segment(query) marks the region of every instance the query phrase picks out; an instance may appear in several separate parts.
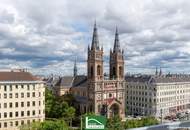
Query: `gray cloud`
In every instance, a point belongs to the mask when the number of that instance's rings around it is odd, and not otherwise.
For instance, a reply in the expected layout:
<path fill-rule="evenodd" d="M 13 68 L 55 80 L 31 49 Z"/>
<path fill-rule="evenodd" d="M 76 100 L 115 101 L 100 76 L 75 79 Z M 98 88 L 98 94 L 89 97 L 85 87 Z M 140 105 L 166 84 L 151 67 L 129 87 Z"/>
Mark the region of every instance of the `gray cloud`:
<path fill-rule="evenodd" d="M 36 73 L 46 73 L 44 74 L 55 73 L 65 75 L 73 73 L 72 72 L 73 61 L 76 55 L 78 59 L 79 71 L 81 74 L 86 73 L 86 63 L 87 47 L 91 42 L 93 23 L 95 19 L 97 20 L 100 44 L 104 46 L 105 54 L 105 62 L 106 72 L 108 69 L 109 51 L 113 46 L 115 27 L 119 27 L 121 48 L 125 50 L 126 64 L 126 72 L 135 72 L 152 73 L 156 66 L 161 66 L 168 72 L 185 72 L 189 73 L 190 68 L 186 67 L 189 65 L 190 49 L 190 20 L 189 16 L 190 8 L 190 2 L 186 0 L 170 0 L 166 1 L 162 0 L 132 0 L 134 1 L 126 0 L 115 1 L 113 0 L 99 0 L 95 1 L 91 0 L 86 1 L 80 0 L 57 0 L 53 1 L 47 0 L 41 0 L 37 1 L 31 0 L 1 0 L 0 9 L 0 68 L 15 67 L 22 67 L 27 68 Z"/>

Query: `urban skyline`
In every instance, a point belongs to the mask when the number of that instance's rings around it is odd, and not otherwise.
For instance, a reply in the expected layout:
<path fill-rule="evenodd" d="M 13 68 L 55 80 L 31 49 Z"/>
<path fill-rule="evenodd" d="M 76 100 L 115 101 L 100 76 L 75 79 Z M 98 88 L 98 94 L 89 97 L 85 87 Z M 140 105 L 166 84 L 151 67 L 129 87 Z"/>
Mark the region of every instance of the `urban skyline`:
<path fill-rule="evenodd" d="M 114 34 L 116 26 L 118 27 L 121 45 L 125 51 L 125 73 L 154 73 L 156 68 L 163 67 L 163 72 L 180 73 L 189 73 L 189 52 L 190 48 L 189 44 L 189 23 L 188 12 L 190 6 L 190 2 L 183 0 L 174 2 L 173 0 L 166 1 L 158 0 L 154 1 L 148 0 L 142 1 L 138 0 L 130 1 L 118 1 L 116 5 L 113 0 L 85 1 L 80 1 L 76 2 L 72 1 L 59 1 L 54 2 L 41 0 L 37 3 L 34 1 L 23 1 L 1 0 L 0 8 L 0 37 L 1 41 L 0 62 L 0 68 L 26 68 L 36 74 L 52 74 L 72 75 L 74 59 L 77 55 L 77 63 L 79 74 L 86 74 L 86 58 L 87 46 L 91 44 L 92 32 L 92 27 L 96 19 L 97 23 L 100 43 L 104 48 L 105 71 L 108 72 L 109 54 L 109 49 L 113 46 L 114 40 Z M 44 8 L 40 8 L 42 4 Z"/>

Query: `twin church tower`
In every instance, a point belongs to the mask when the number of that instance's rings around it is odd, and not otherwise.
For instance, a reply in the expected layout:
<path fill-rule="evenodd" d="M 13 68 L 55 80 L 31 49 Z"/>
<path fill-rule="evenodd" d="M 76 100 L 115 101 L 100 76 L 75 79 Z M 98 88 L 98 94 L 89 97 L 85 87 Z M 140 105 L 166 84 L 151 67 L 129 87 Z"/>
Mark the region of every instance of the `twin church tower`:
<path fill-rule="evenodd" d="M 95 112 L 93 113 L 101 115 L 105 115 L 108 117 L 115 116 L 113 115 L 118 115 L 123 118 L 125 114 L 125 100 L 124 69 L 124 52 L 120 47 L 119 36 L 117 28 L 116 29 L 114 45 L 113 49 L 110 50 L 110 64 L 109 75 L 109 79 L 105 79 L 104 76 L 103 60 L 103 56 L 104 52 L 103 47 L 100 47 L 99 43 L 98 34 L 98 30 L 95 22 L 93 32 L 92 42 L 91 46 L 88 46 L 88 50 L 87 69 L 87 86 L 88 106 L 88 110 L 91 112 Z"/>
<path fill-rule="evenodd" d="M 88 72 L 87 75 L 89 80 L 95 81 L 102 80 L 104 79 L 103 66 L 103 56 L 104 50 L 103 52 L 103 47 L 100 47 L 99 42 L 97 28 L 96 24 L 95 22 L 94 27 L 92 41 L 91 47 L 89 46 L 88 45 L 88 50 L 87 71 Z M 110 75 L 110 79 L 124 80 L 124 51 L 120 49 L 119 36 L 117 28 L 116 29 L 115 38 L 113 50 L 111 48 L 110 53 L 110 72 L 109 70 Z"/>

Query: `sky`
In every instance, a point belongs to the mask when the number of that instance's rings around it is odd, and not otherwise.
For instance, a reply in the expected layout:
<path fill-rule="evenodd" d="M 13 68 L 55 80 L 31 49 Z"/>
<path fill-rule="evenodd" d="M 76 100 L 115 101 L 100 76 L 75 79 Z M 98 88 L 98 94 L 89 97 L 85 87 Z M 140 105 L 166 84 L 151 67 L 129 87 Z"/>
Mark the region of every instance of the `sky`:
<path fill-rule="evenodd" d="M 125 73 L 145 73 L 147 74 L 154 73 L 156 67 L 161 68 L 164 73 L 190 73 L 190 1 L 188 0 L 0 0 L 0 69 L 15 68 L 26 68 L 33 73 L 47 75 L 53 74 L 60 75 L 72 75 L 75 57 L 77 57 L 78 74 L 86 74 L 87 47 L 91 44 L 94 21 L 96 20 L 98 31 L 100 45 L 104 47 L 104 64 L 105 72 L 108 72 L 109 66 L 109 51 L 111 47 L 113 49 L 115 28 L 118 27 L 121 47 L 125 52 Z"/>

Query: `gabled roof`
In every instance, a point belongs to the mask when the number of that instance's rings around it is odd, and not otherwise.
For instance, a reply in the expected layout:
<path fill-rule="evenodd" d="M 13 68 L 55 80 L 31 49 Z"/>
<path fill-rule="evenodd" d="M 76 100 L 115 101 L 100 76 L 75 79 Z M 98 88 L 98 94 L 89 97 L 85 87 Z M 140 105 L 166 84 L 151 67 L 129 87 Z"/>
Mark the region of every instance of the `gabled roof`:
<path fill-rule="evenodd" d="M 65 77 L 60 77 L 60 79 L 58 81 L 55 86 L 59 86 L 68 88 L 72 87 L 73 77 L 71 76 L 63 76 Z"/>
<path fill-rule="evenodd" d="M 64 88 L 68 88 L 80 86 L 86 86 L 87 81 L 87 77 L 83 75 L 79 75 L 74 77 L 72 76 L 68 76 L 60 77 L 60 78 L 56 84 L 55 86 L 59 86 Z"/>
<path fill-rule="evenodd" d="M 0 72 L 0 81 L 39 81 L 40 79 L 32 75 L 31 73 L 27 72 L 15 72 L 9 71 L 11 72 Z"/>

